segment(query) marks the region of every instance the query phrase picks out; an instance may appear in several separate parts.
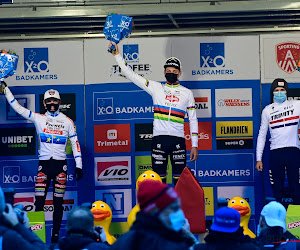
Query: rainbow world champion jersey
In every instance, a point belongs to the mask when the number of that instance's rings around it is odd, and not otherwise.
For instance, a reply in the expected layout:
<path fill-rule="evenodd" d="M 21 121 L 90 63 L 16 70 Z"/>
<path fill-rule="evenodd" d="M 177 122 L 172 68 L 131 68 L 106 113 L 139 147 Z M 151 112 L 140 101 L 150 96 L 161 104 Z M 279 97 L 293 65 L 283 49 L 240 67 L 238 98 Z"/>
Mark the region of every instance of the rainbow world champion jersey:
<path fill-rule="evenodd" d="M 273 103 L 265 107 L 262 112 L 261 123 L 258 137 L 257 142 L 257 146 L 256 151 L 257 161 L 262 161 L 262 157 L 265 144 L 267 131 L 270 130 L 270 150 L 287 147 L 295 147 L 300 148 L 298 136 L 298 132 L 300 112 L 300 101 L 294 100 L 287 100 L 281 104 L 277 103 Z"/>
<path fill-rule="evenodd" d="M 178 82 L 174 84 L 163 84 L 159 82 L 148 80 L 134 72 L 126 63 L 119 53 L 115 58 L 123 73 L 126 77 L 128 79 L 151 95 L 153 100 L 154 108 L 153 136 L 166 135 L 175 136 L 184 138 L 184 118 L 187 113 L 188 116 L 192 141 L 192 147 L 198 147 L 198 124 L 195 107 L 195 103 L 192 91 L 182 86 Z"/>
<path fill-rule="evenodd" d="M 73 153 L 75 160 L 77 168 L 82 168 L 82 162 L 80 146 L 77 137 L 75 126 L 72 120 L 68 117 L 62 113 L 58 111 L 53 114 L 47 111 L 46 114 L 35 113 L 27 109 L 20 105 L 13 95 L 8 87 L 5 87 L 5 93 L 6 99 L 14 110 L 23 117 L 31 121 L 35 124 L 37 134 L 39 138 L 39 160 L 49 160 L 51 157 L 56 160 L 62 160 L 66 159 L 66 154 L 65 150 L 67 142 L 69 136 L 72 146 Z"/>

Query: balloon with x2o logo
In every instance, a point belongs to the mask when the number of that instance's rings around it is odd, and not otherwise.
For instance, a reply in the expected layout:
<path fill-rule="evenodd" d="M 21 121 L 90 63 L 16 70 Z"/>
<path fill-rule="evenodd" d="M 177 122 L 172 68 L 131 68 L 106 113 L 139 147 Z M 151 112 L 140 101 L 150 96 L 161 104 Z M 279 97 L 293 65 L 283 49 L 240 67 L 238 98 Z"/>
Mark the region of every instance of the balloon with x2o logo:
<path fill-rule="evenodd" d="M 103 32 L 107 40 L 114 42 L 117 44 L 124 38 L 130 35 L 132 29 L 133 23 L 133 19 L 134 18 L 123 15 L 117 14 L 112 14 L 108 16 L 107 16 L 104 28 L 103 27 Z M 115 49 L 113 45 L 108 52 L 112 52 L 111 53 L 115 51 Z"/>
<path fill-rule="evenodd" d="M 17 66 L 18 62 L 18 55 L 10 53 L 6 51 L 0 50 L 0 78 L 1 82 L 6 78 L 16 73 Z"/>

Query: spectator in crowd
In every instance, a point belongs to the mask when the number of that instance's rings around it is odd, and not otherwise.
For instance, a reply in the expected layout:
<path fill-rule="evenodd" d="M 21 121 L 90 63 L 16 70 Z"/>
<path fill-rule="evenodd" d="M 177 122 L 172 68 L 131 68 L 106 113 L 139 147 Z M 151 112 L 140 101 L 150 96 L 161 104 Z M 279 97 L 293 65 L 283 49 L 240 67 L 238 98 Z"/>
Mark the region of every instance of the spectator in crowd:
<path fill-rule="evenodd" d="M 297 246 L 295 242 L 287 242 L 290 241 L 299 240 L 295 236 L 286 230 L 286 225 L 285 221 L 286 217 L 286 210 L 283 205 L 276 201 L 272 201 L 263 207 L 261 212 L 260 217 L 258 228 L 257 236 L 256 240 L 261 247 L 269 248 L 271 247 L 280 249 L 284 249 L 284 247 L 289 247 L 285 249 L 292 249 Z M 298 247 L 300 248 L 300 244 Z"/>
<path fill-rule="evenodd" d="M 240 215 L 238 211 L 232 208 L 228 207 L 220 207 L 215 213 L 214 220 L 209 233 L 204 239 L 206 243 L 202 244 L 195 245 L 194 250 L 200 249 L 221 250 L 230 249 L 238 249 L 249 250 L 260 249 L 254 240 L 247 236 L 243 234 L 243 229 L 240 225 Z"/>
<path fill-rule="evenodd" d="M 112 246 L 113 249 L 120 249 L 124 250 L 131 249 L 141 249 L 145 250 L 162 249 L 170 249 L 174 250 L 179 249 L 188 249 L 195 244 L 196 240 L 189 230 L 189 225 L 181 208 L 180 198 L 174 189 L 163 183 L 151 180 L 145 180 L 140 184 L 137 196 L 138 201 L 141 211 L 137 213 L 136 220 L 131 227 L 129 231 L 120 237 Z"/>
<path fill-rule="evenodd" d="M 0 186 L 0 211 L 1 217 L 0 222 L 0 249 L 7 250 L 12 250 L 10 249 L 19 250 L 27 250 L 38 249 L 43 250 L 48 248 L 38 237 L 35 233 L 33 233 L 30 229 L 20 222 L 18 217 L 11 204 L 6 204 L 3 191 Z"/>
<path fill-rule="evenodd" d="M 51 246 L 50 249 L 59 250 L 77 250 L 84 249 L 88 250 L 101 249 L 108 249 L 110 248 L 106 240 L 104 229 L 102 228 L 95 230 L 94 223 L 94 218 L 89 208 L 83 206 L 79 206 L 71 210 L 67 218 L 67 236 L 60 239 L 56 244 Z"/>

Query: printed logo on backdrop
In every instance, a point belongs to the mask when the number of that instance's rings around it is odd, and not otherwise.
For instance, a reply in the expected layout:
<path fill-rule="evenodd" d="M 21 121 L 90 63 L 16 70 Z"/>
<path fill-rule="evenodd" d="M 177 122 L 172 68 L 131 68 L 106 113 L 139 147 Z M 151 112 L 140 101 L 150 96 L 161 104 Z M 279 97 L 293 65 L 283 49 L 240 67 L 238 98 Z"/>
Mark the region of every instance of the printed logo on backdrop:
<path fill-rule="evenodd" d="M 124 156 L 120 157 L 95 157 L 94 161 L 95 163 L 95 185 L 97 186 L 116 185 L 131 185 L 132 181 L 131 180 L 131 158 L 128 156 Z"/>
<path fill-rule="evenodd" d="M 252 149 L 253 147 L 253 121 L 218 121 L 220 122 L 216 122 L 216 131 L 217 149 Z"/>
<path fill-rule="evenodd" d="M 138 44 L 126 45 L 124 43 L 123 48 L 123 56 L 124 60 L 128 63 L 132 63 L 139 62 L 139 49 Z"/>
<path fill-rule="evenodd" d="M 97 153 L 122 152 L 130 152 L 131 150 L 130 131 L 130 124 L 112 124 L 110 125 L 94 125 L 94 152 Z"/>
<path fill-rule="evenodd" d="M 195 102 L 195 106 L 196 110 L 197 118 L 204 118 L 213 116 L 211 114 L 211 90 L 209 89 L 193 89 L 192 91 L 194 96 Z"/>
<path fill-rule="evenodd" d="M 300 88 L 292 88 L 294 89 L 289 89 L 288 94 L 288 100 L 300 100 Z M 298 137 L 300 141 L 300 128 L 298 131 Z"/>
<path fill-rule="evenodd" d="M 60 94 L 61 99 L 61 103 L 59 107 L 60 111 L 64 114 L 70 118 L 74 121 L 76 121 L 76 97 L 75 93 L 71 93 L 67 94 Z M 39 96 L 40 109 L 40 113 L 43 114 L 47 111 L 46 110 L 43 104 L 44 96 L 45 95 L 41 94 Z"/>
<path fill-rule="evenodd" d="M 230 186 L 222 187 L 218 186 L 217 189 L 217 195 L 218 199 L 220 198 L 224 198 L 228 200 L 228 201 L 233 198 L 236 197 L 240 197 L 244 199 L 249 203 L 251 210 L 251 215 L 254 215 L 255 213 L 255 206 L 254 187 L 252 186 Z"/>
<path fill-rule="evenodd" d="M 141 124 L 135 124 L 135 151 L 151 151 L 152 146 L 153 128 L 153 124 L 151 123 L 145 123 Z"/>
<path fill-rule="evenodd" d="M 20 166 L 4 166 L 3 169 L 3 184 L 13 184 L 20 183 Z"/>
<path fill-rule="evenodd" d="M 254 155 L 251 153 L 232 153 L 230 154 L 202 154 L 198 157 L 202 164 L 196 164 L 193 162 L 187 162 L 187 165 L 192 171 L 200 183 L 216 183 L 243 182 L 254 182 Z"/>
<path fill-rule="evenodd" d="M 4 95 L 0 96 L 0 107 L 3 107 L 3 112 L 0 112 L 0 124 L 25 123 L 31 123 L 31 122 L 27 120 L 17 113 L 14 110 L 7 101 Z M 35 95 L 33 94 L 23 94 L 21 95 L 15 95 L 15 99 L 24 107 L 32 111 L 33 112 L 35 112 Z"/>
<path fill-rule="evenodd" d="M 7 187 L 22 188 L 33 188 L 37 177 L 36 177 L 38 169 L 38 159 L 16 160 L 6 160 L 0 161 L 0 166 L 3 166 L 3 170 L 0 173 L 0 178 L 2 181 L 2 187 L 9 188 Z M 76 181 L 73 174 L 67 174 L 67 187 L 76 186 Z M 69 164 L 69 172 L 72 173 L 74 172 L 75 164 Z"/>
<path fill-rule="evenodd" d="M 140 63 L 140 59 L 139 46 L 138 44 L 124 44 L 123 47 L 123 57 L 124 59 L 132 69 L 134 72 L 142 76 L 148 75 L 152 73 L 151 69 L 151 65 L 148 63 Z M 119 76 L 125 77 L 126 76 L 122 74 L 121 69 L 118 65 L 112 65 L 111 72 L 110 76 L 113 76 L 117 74 Z"/>
<path fill-rule="evenodd" d="M 132 208 L 132 190 L 130 189 L 108 189 L 106 190 L 96 190 L 95 193 L 95 201 L 100 200 L 108 204 L 112 211 L 113 217 L 113 219 L 122 218 L 124 219 L 127 218 Z"/>
<path fill-rule="evenodd" d="M 145 91 L 141 90 L 134 91 L 124 91 L 102 92 L 93 92 L 93 117 L 94 121 L 113 120 L 120 120 L 145 119 L 153 119 L 154 109 L 151 96 L 148 95 Z"/>
<path fill-rule="evenodd" d="M 28 155 L 35 155 L 36 153 L 36 135 L 35 128 L 33 127 L 27 127 L 25 128 L 1 128 L 0 131 L 0 156 L 7 156 Z"/>
<path fill-rule="evenodd" d="M 198 122 L 198 149 L 201 150 L 212 150 L 212 123 L 210 122 Z M 185 122 L 184 127 L 185 134 L 186 148 L 187 150 L 191 150 L 191 137 L 189 123 L 187 122 Z"/>
<path fill-rule="evenodd" d="M 285 43 L 276 44 L 275 46 L 276 56 L 276 60 L 277 64 L 280 68 L 280 69 L 289 74 L 294 73 L 292 72 L 299 71 L 300 73 L 300 69 L 298 64 L 300 59 L 300 43 L 294 42 L 283 42 Z"/>
<path fill-rule="evenodd" d="M 58 78 L 57 74 L 51 72 L 51 64 L 49 60 L 49 52 L 48 48 L 24 48 L 24 75 L 16 75 L 16 80 L 50 80 L 57 80 Z"/>
<path fill-rule="evenodd" d="M 214 214 L 214 196 L 213 187 L 203 187 L 204 194 L 205 198 L 205 210 L 206 216 L 213 216 Z"/>
<path fill-rule="evenodd" d="M 252 111 L 252 89 L 250 88 L 238 88 L 234 89 L 216 89 L 215 92 L 215 97 L 216 117 L 252 117 L 253 112 Z"/>
<path fill-rule="evenodd" d="M 233 69 L 231 69 L 226 67 L 225 50 L 225 44 L 223 43 L 200 43 L 200 69 L 198 69 L 192 70 L 192 75 L 230 75 L 234 74 Z"/>
<path fill-rule="evenodd" d="M 14 200 L 15 204 L 19 204 L 24 206 L 24 210 L 28 212 L 33 212 L 35 211 L 34 200 L 35 195 L 33 191 L 28 193 L 16 193 L 15 196 Z M 63 220 L 67 220 L 67 214 L 73 207 L 77 206 L 77 191 L 66 191 L 64 195 L 63 206 Z M 54 210 L 53 203 L 53 194 L 52 192 L 48 192 L 46 199 L 44 208 L 45 216 L 45 221 L 52 221 L 53 219 L 53 208 Z"/>

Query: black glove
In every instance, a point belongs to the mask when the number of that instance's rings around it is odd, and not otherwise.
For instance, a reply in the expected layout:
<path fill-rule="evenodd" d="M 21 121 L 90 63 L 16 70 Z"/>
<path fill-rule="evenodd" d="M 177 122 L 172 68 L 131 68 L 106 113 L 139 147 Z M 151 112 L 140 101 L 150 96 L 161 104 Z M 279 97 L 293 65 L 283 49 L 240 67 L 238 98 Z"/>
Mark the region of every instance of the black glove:
<path fill-rule="evenodd" d="M 79 181 L 83 176 L 83 170 L 80 168 L 75 168 L 75 175 L 76 181 Z"/>

